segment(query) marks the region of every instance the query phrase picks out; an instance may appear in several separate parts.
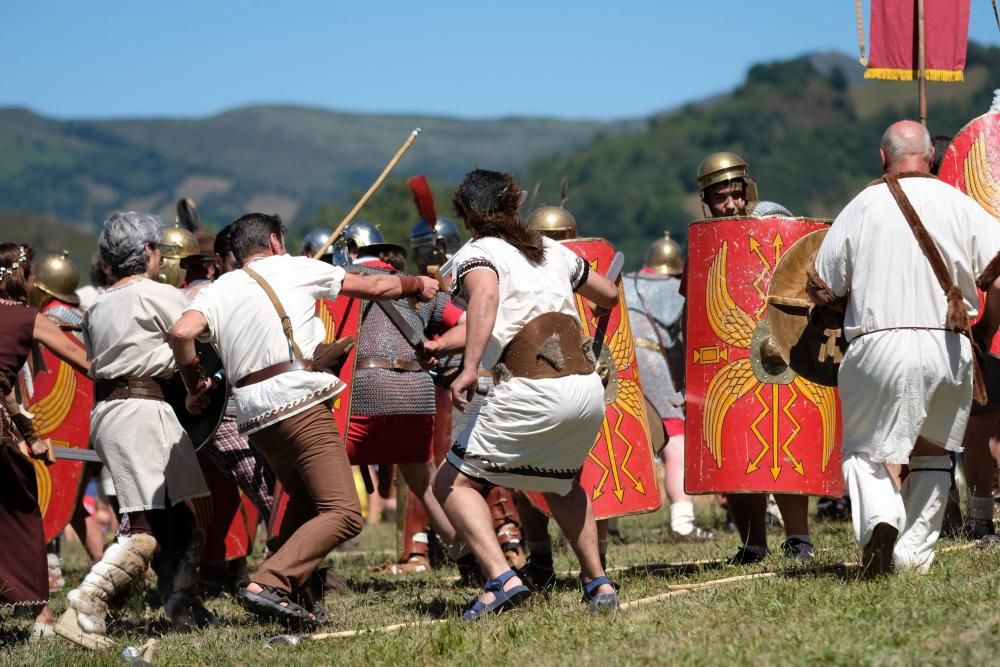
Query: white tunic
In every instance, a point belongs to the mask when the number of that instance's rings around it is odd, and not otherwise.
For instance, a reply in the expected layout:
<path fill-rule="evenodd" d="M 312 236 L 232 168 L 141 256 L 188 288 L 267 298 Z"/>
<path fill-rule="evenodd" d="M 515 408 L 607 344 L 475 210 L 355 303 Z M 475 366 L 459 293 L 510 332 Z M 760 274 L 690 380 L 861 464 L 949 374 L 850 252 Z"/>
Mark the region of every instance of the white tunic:
<path fill-rule="evenodd" d="M 881 184 L 865 189 L 841 212 L 828 232 L 815 260 L 818 274 L 838 296 L 849 292 L 844 329 L 850 344 L 839 372 L 839 390 L 844 414 L 844 453 L 864 452 L 874 460 L 905 464 L 918 436 L 924 436 L 934 444 L 957 451 L 968 419 L 972 388 L 971 346 L 964 337 L 945 330 L 947 301 L 928 261 L 886 185 Z M 912 177 L 901 179 L 901 186 L 940 250 L 954 282 L 961 288 L 970 317 L 978 316 L 978 298 L 975 280 L 1000 250 L 1000 225 L 969 197 L 937 179 Z"/>
<path fill-rule="evenodd" d="M 202 340 L 215 344 L 230 380 L 236 381 L 253 372 L 292 359 L 291 353 L 276 310 L 260 285 L 243 270 L 228 272 L 198 292 L 187 309 L 200 312 L 208 323 L 208 332 Z M 316 314 L 316 300 L 323 298 L 334 299 L 339 294 L 345 274 L 344 269 L 305 257 L 274 255 L 251 261 L 250 266 L 264 278 L 274 290 L 291 321 L 294 339 L 305 358 L 309 358 L 325 336 L 325 326 Z M 262 382 L 234 389 L 234 396 L 239 432 L 248 435 L 268 425 L 299 413 L 340 393 L 346 386 L 334 374 L 298 370 L 281 374 Z"/>
<path fill-rule="evenodd" d="M 477 419 L 467 424 L 448 454 L 448 461 L 467 475 L 501 486 L 562 494 L 568 493 L 604 419 L 603 387 L 598 374 L 593 374 L 535 380 L 517 378 L 498 384 L 487 398 Z M 498 361 L 505 346 L 524 325 L 539 315 L 554 311 L 578 317 L 573 291 L 586 279 L 588 267 L 585 261 L 557 242 L 545 238 L 546 258 L 541 265 L 533 265 L 512 246 L 497 238 L 483 238 L 464 245 L 443 269 L 452 275 L 453 284 L 460 287 L 462 277 L 475 270 L 490 270 L 498 277 L 500 298 L 496 321 L 481 363 L 483 368 L 492 368 Z"/>
<path fill-rule="evenodd" d="M 209 494 L 191 442 L 169 405 L 160 401 L 141 399 L 101 401 L 92 409 L 91 436 L 95 449 L 110 472 L 122 512 L 162 509 L 185 500 Z M 89 356 L 92 360 L 91 375 L 97 380 L 131 376 L 170 378 L 175 372 L 174 359 L 168 343 L 168 331 L 182 313 L 185 303 L 182 293 L 171 286 L 140 278 L 116 288 L 110 288 L 98 296 L 84 316 L 83 333 Z"/>

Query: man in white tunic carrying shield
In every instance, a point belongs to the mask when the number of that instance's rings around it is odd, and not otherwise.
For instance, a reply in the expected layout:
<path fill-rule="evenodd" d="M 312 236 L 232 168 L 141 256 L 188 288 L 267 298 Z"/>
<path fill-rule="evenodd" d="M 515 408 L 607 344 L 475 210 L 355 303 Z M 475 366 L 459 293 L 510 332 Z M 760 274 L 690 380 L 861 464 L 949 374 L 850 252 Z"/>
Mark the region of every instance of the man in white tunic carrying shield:
<path fill-rule="evenodd" d="M 483 592 L 462 615 L 469 621 L 518 604 L 531 594 L 507 562 L 496 540 L 490 512 L 481 492 L 493 485 L 542 492 L 581 563 L 584 598 L 594 611 L 617 608 L 616 586 L 605 576 L 599 557 L 596 528 L 588 495 L 579 484 L 577 475 L 604 417 L 603 385 L 594 370 L 592 344 L 583 338 L 575 304 L 574 290 L 608 310 L 618 301 L 616 285 L 589 270 L 589 264 L 570 250 L 526 227 L 518 216 L 522 196 L 516 181 L 508 174 L 477 169 L 467 174 L 452 202 L 474 237 L 443 267 L 452 277 L 454 289 L 468 299 L 467 321 L 426 346 L 433 354 L 465 346 L 463 369 L 452 385 L 452 397 L 458 407 L 465 406 L 478 384 L 479 367 L 493 370 L 498 383 L 477 417 L 458 438 L 437 474 L 434 491 L 457 531 L 473 551 L 487 580 Z"/>
<path fill-rule="evenodd" d="M 838 382 L 843 411 L 843 472 L 851 499 L 855 536 L 863 550 L 862 566 L 867 575 L 885 574 L 894 568 L 927 572 L 934 558 L 933 548 L 940 531 L 950 483 L 950 451 L 960 451 L 973 395 L 974 363 L 967 322 L 978 315 L 977 286 L 988 293 L 988 305 L 976 333 L 977 339 L 991 340 L 1000 320 L 1000 258 L 1000 225 L 969 197 L 929 174 L 933 151 L 928 133 L 921 124 L 903 120 L 890 126 L 883 136 L 880 152 L 885 176 L 865 189 L 837 217 L 820 247 L 810 279 L 811 295 L 820 304 L 846 297 L 844 333 L 850 343 L 839 370 Z M 898 490 L 884 464 L 908 464 L 909 471 Z"/>

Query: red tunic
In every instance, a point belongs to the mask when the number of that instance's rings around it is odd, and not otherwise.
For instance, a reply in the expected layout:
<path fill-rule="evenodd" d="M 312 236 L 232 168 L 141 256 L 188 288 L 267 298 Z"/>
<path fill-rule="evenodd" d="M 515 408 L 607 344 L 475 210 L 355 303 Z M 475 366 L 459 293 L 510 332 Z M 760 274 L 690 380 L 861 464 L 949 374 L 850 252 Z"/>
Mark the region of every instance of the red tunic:
<path fill-rule="evenodd" d="M 0 403 L 0 534 L 3 538 L 0 542 L 0 607 L 41 605 L 48 601 L 48 577 L 42 517 L 39 507 L 34 465 L 16 452 L 13 446 L 20 438 L 15 434 L 6 411 Z M 13 384 L 31 349 L 36 309 L 27 306 L 0 303 L 0 372 Z"/>

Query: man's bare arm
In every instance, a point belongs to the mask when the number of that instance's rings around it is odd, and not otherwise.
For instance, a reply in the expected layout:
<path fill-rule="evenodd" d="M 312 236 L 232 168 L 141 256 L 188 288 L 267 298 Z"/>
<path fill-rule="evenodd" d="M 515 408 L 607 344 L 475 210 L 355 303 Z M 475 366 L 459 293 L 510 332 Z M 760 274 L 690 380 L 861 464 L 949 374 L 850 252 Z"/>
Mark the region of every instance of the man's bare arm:
<path fill-rule="evenodd" d="M 73 341 L 54 323 L 46 315 L 38 314 L 35 319 L 33 334 L 34 339 L 42 343 L 59 358 L 72 366 L 81 373 L 86 375 L 91 367 L 85 351 Z"/>
<path fill-rule="evenodd" d="M 439 285 L 437 281 L 425 276 L 369 275 L 365 276 L 348 272 L 344 277 L 340 292 L 347 296 L 371 300 L 392 300 L 413 296 L 425 301 L 432 300 L 439 290 Z"/>

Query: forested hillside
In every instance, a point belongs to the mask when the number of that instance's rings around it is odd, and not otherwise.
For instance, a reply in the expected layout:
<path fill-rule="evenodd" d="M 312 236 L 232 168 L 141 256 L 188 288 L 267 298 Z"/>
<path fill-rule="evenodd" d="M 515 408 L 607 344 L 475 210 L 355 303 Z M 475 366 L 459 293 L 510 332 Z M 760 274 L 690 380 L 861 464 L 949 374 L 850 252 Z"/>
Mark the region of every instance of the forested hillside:
<path fill-rule="evenodd" d="M 529 190 L 535 181 L 542 181 L 548 202 L 558 201 L 558 182 L 563 175 L 569 179 L 571 198 L 567 206 L 575 214 L 584 235 L 604 236 L 619 244 L 635 267 L 649 241 L 666 229 L 685 239 L 687 223 L 701 215 L 694 182 L 698 165 L 707 154 L 721 150 L 736 151 L 749 161 L 763 199 L 780 202 L 797 215 L 832 216 L 867 182 L 879 175 L 878 146 L 882 132 L 893 120 L 916 116 L 916 84 L 864 81 L 858 61 L 828 54 L 753 66 L 743 86 L 710 104 L 694 104 L 650 120 L 645 132 L 597 139 L 587 146 L 560 157 L 538 161 L 522 179 Z M 953 136 L 967 121 L 989 110 L 994 88 L 1000 88 L 1000 49 L 970 45 L 965 83 L 930 85 L 930 133 Z"/>

